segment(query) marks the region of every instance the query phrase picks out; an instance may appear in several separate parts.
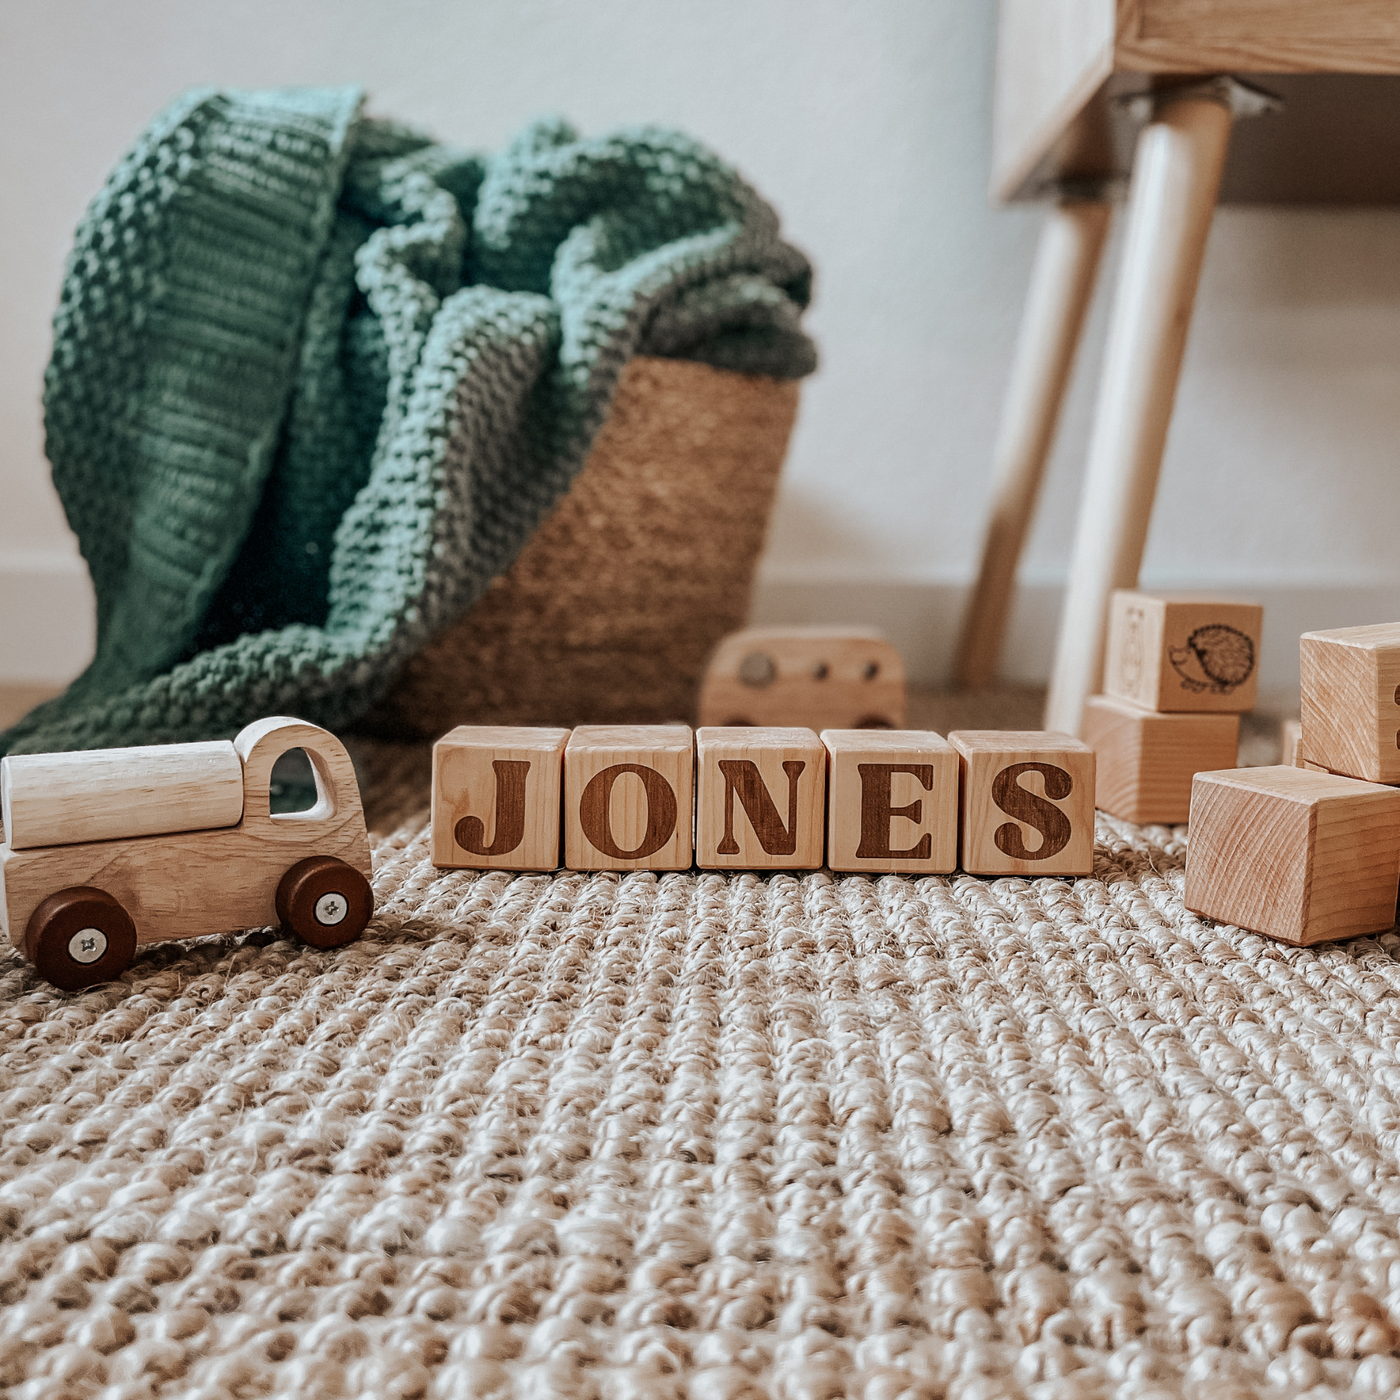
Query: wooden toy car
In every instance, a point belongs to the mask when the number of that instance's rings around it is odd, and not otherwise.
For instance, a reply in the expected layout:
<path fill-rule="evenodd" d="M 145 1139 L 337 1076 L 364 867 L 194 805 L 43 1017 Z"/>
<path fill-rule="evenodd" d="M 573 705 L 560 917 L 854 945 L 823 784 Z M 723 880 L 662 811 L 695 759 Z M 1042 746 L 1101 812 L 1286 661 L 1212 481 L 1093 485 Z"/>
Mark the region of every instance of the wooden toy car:
<path fill-rule="evenodd" d="M 750 628 L 729 634 L 717 645 L 702 683 L 698 705 L 699 726 L 804 726 L 819 731 L 826 728 L 903 728 L 906 703 L 904 663 L 897 649 L 874 632 L 830 627 Z"/>
<path fill-rule="evenodd" d="M 229 741 L 6 757 L 0 764 L 0 808 L 5 836 L 0 855 L 0 927 L 51 983 L 70 991 L 115 978 L 129 965 L 138 944 L 278 923 L 314 947 L 336 947 L 360 936 L 372 912 L 368 839 L 353 766 L 342 744 L 325 729 L 294 719 L 275 717 L 254 722 Z M 315 775 L 317 801 L 306 811 L 271 814 L 272 764 L 295 747 L 305 751 Z"/>

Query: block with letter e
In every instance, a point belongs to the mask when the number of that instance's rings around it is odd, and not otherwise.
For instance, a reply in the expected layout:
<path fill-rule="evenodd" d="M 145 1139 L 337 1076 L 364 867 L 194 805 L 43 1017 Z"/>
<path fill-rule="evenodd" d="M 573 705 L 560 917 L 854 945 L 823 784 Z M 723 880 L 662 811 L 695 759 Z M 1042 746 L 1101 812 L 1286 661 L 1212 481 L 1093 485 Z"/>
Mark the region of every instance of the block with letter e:
<path fill-rule="evenodd" d="M 1077 876 L 1093 873 L 1096 765 L 1093 749 L 1066 734 L 1039 731 L 962 731 L 950 733 L 949 742 L 961 757 L 961 867 L 974 875 Z"/>
<path fill-rule="evenodd" d="M 585 726 L 574 728 L 564 754 L 565 866 L 572 870 L 690 869 L 693 852 L 694 789 L 694 748 L 692 730 L 685 725 Z"/>
<path fill-rule="evenodd" d="M 1300 668 L 1302 695 L 1302 735 L 1298 758 L 1340 775 L 1384 784 L 1400 784 L 1400 622 L 1304 633 L 1300 640 Z"/>
<path fill-rule="evenodd" d="M 1300 946 L 1389 930 L 1395 922 L 1400 872 L 1400 790 L 1329 773 L 1282 765 L 1201 773 L 1194 778 L 1183 901 L 1191 912 Z"/>
<path fill-rule="evenodd" d="M 437 741 L 433 750 L 431 859 L 436 867 L 548 872 L 559 866 L 562 763 L 569 731 L 565 729 L 488 726 L 459 726 Z"/>
<path fill-rule="evenodd" d="M 826 747 L 810 728 L 700 727 L 696 732 L 697 771 L 696 862 L 703 869 L 815 869 L 823 865 Z"/>
<path fill-rule="evenodd" d="M 943 737 L 931 731 L 826 729 L 820 736 L 828 752 L 827 865 L 836 872 L 947 874 L 957 867 L 959 755 Z"/>

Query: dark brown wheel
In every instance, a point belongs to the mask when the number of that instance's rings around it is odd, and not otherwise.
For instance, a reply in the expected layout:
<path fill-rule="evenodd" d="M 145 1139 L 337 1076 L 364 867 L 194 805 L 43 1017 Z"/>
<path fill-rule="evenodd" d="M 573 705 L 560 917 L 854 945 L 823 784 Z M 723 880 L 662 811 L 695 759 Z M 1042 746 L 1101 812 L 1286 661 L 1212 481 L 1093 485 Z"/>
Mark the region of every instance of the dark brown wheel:
<path fill-rule="evenodd" d="M 129 966 L 136 949 L 136 930 L 130 915 L 116 898 L 95 887 L 71 887 L 49 896 L 38 905 L 31 916 L 26 929 L 25 950 L 41 976 L 61 990 L 75 991 L 114 979 Z"/>
<path fill-rule="evenodd" d="M 362 873 L 339 859 L 327 856 L 313 856 L 300 862 L 287 871 L 280 881 L 276 897 L 276 910 L 284 927 L 308 944 L 322 948 L 332 948 L 351 942 L 363 932 L 373 911 L 373 897 L 368 881 Z"/>

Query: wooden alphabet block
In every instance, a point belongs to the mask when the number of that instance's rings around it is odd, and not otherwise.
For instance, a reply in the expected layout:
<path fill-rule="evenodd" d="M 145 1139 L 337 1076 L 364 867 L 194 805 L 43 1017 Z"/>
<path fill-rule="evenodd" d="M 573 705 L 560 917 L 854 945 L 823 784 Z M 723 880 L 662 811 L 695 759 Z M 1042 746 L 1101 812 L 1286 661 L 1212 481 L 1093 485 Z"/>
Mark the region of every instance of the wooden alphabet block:
<path fill-rule="evenodd" d="M 1119 589 L 1111 596 L 1103 688 L 1107 694 L 1158 712 L 1243 712 L 1254 708 L 1257 688 L 1257 663 L 1264 611 L 1260 605 L 1200 597 L 1166 596 Z"/>
<path fill-rule="evenodd" d="M 947 737 L 961 757 L 961 866 L 967 873 L 979 875 L 1074 876 L 1092 874 L 1094 839 L 1095 755 L 1090 746 L 1065 734 L 1036 731 L 955 731 Z"/>
<path fill-rule="evenodd" d="M 590 726 L 574 728 L 564 754 L 565 866 L 572 870 L 690 869 L 693 855 L 694 792 L 694 747 L 692 731 L 687 725 Z"/>
<path fill-rule="evenodd" d="M 435 743 L 433 751 L 431 862 L 437 867 L 531 871 L 555 870 L 559 865 L 562 767 L 568 729 L 481 726 L 458 726 Z"/>
<path fill-rule="evenodd" d="M 814 731 L 803 728 L 733 727 L 702 727 L 696 731 L 697 765 L 696 861 L 703 869 L 816 869 L 823 862 L 826 749 Z"/>
<path fill-rule="evenodd" d="M 1300 946 L 1388 930 L 1395 922 L 1400 870 L 1400 791 L 1376 784 L 1282 765 L 1197 774 L 1193 784 L 1184 897 L 1185 907 L 1198 914 Z"/>
<path fill-rule="evenodd" d="M 827 728 L 820 736 L 828 754 L 827 794 L 827 863 L 832 870 L 848 872 L 946 874 L 957 868 L 959 754 L 937 732 Z"/>
<path fill-rule="evenodd" d="M 1305 633 L 1299 641 L 1302 694 L 1302 758 L 1333 773 L 1379 783 L 1400 784 L 1400 622 Z"/>
<path fill-rule="evenodd" d="M 824 728 L 901 727 L 904 723 L 906 700 L 904 661 L 897 649 L 877 634 L 854 629 L 792 626 L 784 628 L 753 628 L 732 633 L 721 640 L 707 666 L 698 701 L 698 721 L 701 726 L 803 725 L 819 731 Z"/>
<path fill-rule="evenodd" d="M 1081 735 L 1096 754 L 1096 806 L 1111 815 L 1135 823 L 1178 823 L 1187 821 L 1190 808 L 1192 779 L 1197 772 L 1234 767 L 1238 761 L 1239 715 L 1231 713 L 1158 713 L 1106 696 L 1093 696 L 1086 702 Z"/>

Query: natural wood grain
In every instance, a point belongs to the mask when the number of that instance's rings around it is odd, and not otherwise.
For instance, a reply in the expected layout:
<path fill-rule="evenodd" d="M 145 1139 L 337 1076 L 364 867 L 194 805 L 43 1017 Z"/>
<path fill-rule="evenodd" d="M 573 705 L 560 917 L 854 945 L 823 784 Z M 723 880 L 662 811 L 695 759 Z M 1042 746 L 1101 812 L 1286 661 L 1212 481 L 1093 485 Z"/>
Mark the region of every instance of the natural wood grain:
<path fill-rule="evenodd" d="M 232 826 L 242 817 L 244 797 L 242 765 L 231 741 L 208 742 L 45 754 L 10 755 L 0 761 L 0 815 L 8 844 L 14 850 L 73 843 Z"/>
<path fill-rule="evenodd" d="M 855 629 L 824 627 L 751 628 L 726 635 L 714 652 L 701 687 L 698 710 L 700 726 L 747 725 L 822 728 L 902 727 L 906 706 L 904 662 L 897 649 L 875 633 Z"/>
<path fill-rule="evenodd" d="M 1164 105 L 1140 135 L 1127 215 L 1123 254 L 1111 317 L 1046 714 L 1046 728 L 1078 734 L 1084 700 L 1099 688 L 1107 607 L 1112 590 L 1136 586 L 1188 328 L 1231 122 L 1230 112 L 1219 102 L 1205 98 L 1184 98 Z"/>
<path fill-rule="evenodd" d="M 134 921 L 140 943 L 276 924 L 276 886 L 289 868 L 310 855 L 327 855 L 343 860 L 368 877 L 371 873 L 368 840 L 352 763 L 338 739 L 317 727 L 294 719 L 272 718 L 248 726 L 233 742 L 244 769 L 244 812 L 238 825 L 216 830 L 146 836 L 16 851 L 0 845 L 0 867 L 6 933 L 16 945 L 22 942 L 31 912 L 48 895 L 72 886 L 93 886 L 118 899 Z M 268 810 L 271 767 L 282 753 L 299 746 L 308 754 L 317 783 L 317 803 L 307 811 L 274 815 Z"/>
<path fill-rule="evenodd" d="M 1194 780 L 1184 894 L 1185 906 L 1195 913 L 1299 945 L 1376 933 L 1394 925 L 1400 873 L 1400 790 L 1282 765 L 1199 774 Z"/>
<path fill-rule="evenodd" d="M 960 731 L 950 733 L 947 740 L 960 754 L 961 784 L 961 866 L 966 873 L 980 875 L 1086 875 L 1093 872 L 1095 757 L 1089 746 L 1067 735 L 1042 731 Z"/>
<path fill-rule="evenodd" d="M 978 575 L 965 613 L 954 666 L 955 678 L 965 686 L 990 684 L 997 670 L 1020 553 L 1031 521 L 1102 252 L 1111 206 L 1103 201 L 1064 201 L 1049 209 L 1041 233 L 993 453 L 992 510 L 982 548 Z"/>
<path fill-rule="evenodd" d="M 695 790 L 693 733 L 686 725 L 637 725 L 633 726 L 577 726 L 570 735 L 563 759 L 565 867 L 576 870 L 688 870 L 692 864 Z"/>
<path fill-rule="evenodd" d="M 696 863 L 703 869 L 816 869 L 823 863 L 826 749 L 812 729 L 792 727 L 700 727 L 696 733 L 697 770 Z"/>
<path fill-rule="evenodd" d="M 832 870 L 845 872 L 947 874 L 958 865 L 958 754 L 937 732 L 827 729 L 820 735 L 828 755 L 827 790 L 827 864 Z"/>
<path fill-rule="evenodd" d="M 431 857 L 435 867 L 549 872 L 559 866 L 563 753 L 570 734 L 569 729 L 498 726 L 458 726 L 438 740 L 433 749 Z"/>
<path fill-rule="evenodd" d="M 1400 622 L 1305 633 L 1300 639 L 1303 739 L 1300 756 L 1330 772 L 1379 783 L 1400 783 Z"/>
<path fill-rule="evenodd" d="M 1240 713 L 1252 709 L 1257 695 L 1259 650 L 1263 623 L 1263 607 L 1252 603 L 1191 594 L 1170 595 L 1118 589 L 1110 597 L 1103 685 L 1106 694 L 1155 711 Z"/>
<path fill-rule="evenodd" d="M 1238 714 L 1192 713 L 1161 714 L 1106 696 L 1094 696 L 1086 703 L 1083 738 L 1096 754 L 1096 806 L 1111 815 L 1137 824 L 1186 822 L 1189 814 L 1193 776 L 1198 772 L 1235 767 L 1238 763 L 1239 721 Z"/>

